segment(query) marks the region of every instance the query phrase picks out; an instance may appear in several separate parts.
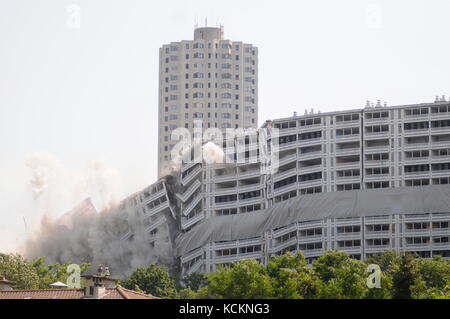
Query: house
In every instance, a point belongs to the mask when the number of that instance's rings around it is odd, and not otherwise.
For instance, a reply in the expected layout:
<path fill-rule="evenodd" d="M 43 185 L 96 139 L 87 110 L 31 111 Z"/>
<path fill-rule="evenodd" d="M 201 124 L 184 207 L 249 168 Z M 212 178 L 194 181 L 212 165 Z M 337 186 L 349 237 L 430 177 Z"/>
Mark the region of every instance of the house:
<path fill-rule="evenodd" d="M 84 289 L 74 289 L 66 288 L 48 289 L 26 290 L 15 290 L 12 288 L 15 283 L 7 280 L 4 276 L 0 276 L 0 300 L 7 299 L 159 299 L 159 298 L 127 289 L 116 284 L 118 279 L 111 278 L 106 266 L 106 270 L 93 275 L 87 275 L 83 276 L 86 280 Z"/>

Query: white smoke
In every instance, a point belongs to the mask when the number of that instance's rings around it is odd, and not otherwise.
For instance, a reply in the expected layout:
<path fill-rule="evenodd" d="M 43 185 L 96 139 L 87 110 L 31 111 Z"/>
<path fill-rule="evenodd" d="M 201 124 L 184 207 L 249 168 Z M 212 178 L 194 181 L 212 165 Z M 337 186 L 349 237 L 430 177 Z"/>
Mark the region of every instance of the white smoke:
<path fill-rule="evenodd" d="M 36 206 L 38 213 L 42 215 L 56 216 L 62 212 L 66 212 L 84 199 L 90 197 L 97 209 L 102 209 L 112 204 L 119 196 L 120 175 L 118 171 L 103 161 L 95 161 L 91 162 L 83 173 L 79 174 L 69 171 L 56 157 L 49 153 L 43 152 L 31 154 L 25 163 L 31 170 L 32 177 L 30 183 Z"/>
<path fill-rule="evenodd" d="M 224 163 L 225 155 L 223 149 L 219 146 L 212 142 L 207 142 L 207 143 L 203 145 L 202 149 L 203 159 L 207 164 Z"/>
<path fill-rule="evenodd" d="M 117 201 L 120 188 L 120 175 L 117 170 L 101 161 L 93 161 L 82 174 L 76 174 L 66 169 L 59 160 L 49 153 L 36 153 L 31 155 L 27 161 L 27 165 L 31 170 L 31 190 L 34 196 L 37 211 L 41 217 L 41 222 L 37 231 L 31 233 L 25 244 L 25 255 L 29 258 L 46 257 L 47 262 L 72 262 L 76 263 L 87 262 L 107 264 L 119 277 L 125 277 L 138 267 L 147 266 L 150 262 L 168 264 L 172 261 L 172 254 L 170 235 L 167 228 L 162 228 L 154 238 L 153 248 L 150 246 L 149 237 L 135 207 L 127 205 L 127 200 Z M 128 233 L 133 235 L 124 241 L 123 236 Z"/>

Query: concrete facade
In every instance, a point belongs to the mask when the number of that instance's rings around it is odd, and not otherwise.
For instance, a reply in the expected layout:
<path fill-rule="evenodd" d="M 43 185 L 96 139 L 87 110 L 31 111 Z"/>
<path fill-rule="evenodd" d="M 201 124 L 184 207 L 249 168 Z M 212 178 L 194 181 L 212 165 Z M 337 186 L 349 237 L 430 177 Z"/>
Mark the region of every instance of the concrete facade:
<path fill-rule="evenodd" d="M 185 40 L 164 45 L 160 49 L 159 56 L 159 109 L 158 160 L 158 176 L 161 177 L 171 159 L 170 152 L 177 141 L 171 140 L 171 133 L 177 128 L 188 128 L 193 137 L 194 121 L 198 121 L 205 128 L 217 128 L 221 130 L 228 128 L 256 128 L 258 121 L 258 49 L 253 45 L 237 41 L 225 40 L 223 28 L 206 27 L 194 29 L 194 40 Z"/>

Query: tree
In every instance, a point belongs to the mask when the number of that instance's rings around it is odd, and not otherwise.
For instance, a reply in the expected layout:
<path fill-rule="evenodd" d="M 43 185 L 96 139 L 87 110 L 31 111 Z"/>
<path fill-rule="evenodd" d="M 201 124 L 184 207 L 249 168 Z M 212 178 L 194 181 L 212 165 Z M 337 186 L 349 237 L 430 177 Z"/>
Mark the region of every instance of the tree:
<path fill-rule="evenodd" d="M 236 299 L 264 299 L 273 297 L 273 291 L 270 277 L 267 275 L 265 266 L 254 260 L 244 260 L 238 263 L 234 263 L 229 267 L 222 266 L 215 272 L 207 275 L 208 285 L 203 288 L 199 291 L 198 297 L 203 298 Z"/>
<path fill-rule="evenodd" d="M 201 287 L 205 286 L 208 282 L 207 278 L 202 274 L 193 273 L 189 275 L 184 277 L 181 281 L 183 287 L 191 289 L 193 291 L 198 291 Z"/>
<path fill-rule="evenodd" d="M 376 253 L 369 257 L 364 260 L 367 265 L 371 264 L 375 264 L 379 266 L 382 272 L 386 272 L 390 270 L 391 266 L 397 261 L 399 257 L 397 253 L 392 250 L 388 250 L 390 251 L 379 252 L 381 253 Z"/>
<path fill-rule="evenodd" d="M 393 286 L 392 297 L 396 299 L 411 299 L 411 286 L 414 285 L 416 279 L 418 274 L 414 262 L 413 264 L 414 255 L 409 253 L 405 253 L 399 257 L 397 261 L 391 265 L 391 272 Z"/>
<path fill-rule="evenodd" d="M 271 279 L 274 294 L 274 298 L 288 299 L 311 298 L 316 297 L 319 287 L 319 280 L 308 266 L 304 256 L 300 251 L 295 255 L 289 252 L 288 253 L 280 256 L 272 257 L 267 266 L 267 272 Z"/>
<path fill-rule="evenodd" d="M 413 261 L 416 271 L 416 277 L 413 284 L 410 288 L 412 297 L 417 299 L 432 298 L 436 295 L 445 295 L 446 286 L 450 281 L 450 263 L 439 256 L 432 259 L 420 259 L 418 258 Z"/>
<path fill-rule="evenodd" d="M 26 261 L 20 254 L 0 254 L 0 274 L 5 275 L 7 279 L 15 282 L 14 289 L 35 289 L 39 288 L 39 277 L 32 265 L 27 261 Z"/>
<path fill-rule="evenodd" d="M 34 269 L 39 278 L 39 289 L 46 289 L 50 288 L 50 284 L 58 281 L 66 283 L 70 273 L 67 273 L 67 268 L 72 263 L 58 264 L 60 263 L 46 264 L 45 261 L 45 257 L 41 257 L 31 261 L 31 265 Z M 79 265 L 80 267 L 80 273 L 82 273 L 90 268 L 91 264 L 87 263 L 83 263 Z"/>
<path fill-rule="evenodd" d="M 350 298 L 366 298 L 369 294 L 369 289 L 366 283 L 367 275 L 366 271 L 367 267 L 363 262 L 349 258 L 349 257 L 345 252 L 339 251 L 327 251 L 324 255 L 315 260 L 313 264 L 315 273 L 322 280 L 321 287 L 319 294 L 319 298 L 345 299 Z"/>
<path fill-rule="evenodd" d="M 136 290 L 136 289 L 155 296 L 163 298 L 177 298 L 177 293 L 175 287 L 175 283 L 167 271 L 166 267 L 150 264 L 148 268 L 139 268 L 134 271 L 123 283 L 124 287 L 129 289 Z"/>

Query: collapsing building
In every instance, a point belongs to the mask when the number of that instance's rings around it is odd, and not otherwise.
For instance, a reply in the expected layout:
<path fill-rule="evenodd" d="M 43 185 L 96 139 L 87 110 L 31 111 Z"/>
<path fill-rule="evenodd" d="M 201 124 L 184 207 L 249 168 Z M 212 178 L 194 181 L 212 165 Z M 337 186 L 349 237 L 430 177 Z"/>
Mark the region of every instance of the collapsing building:
<path fill-rule="evenodd" d="M 233 160 L 224 163 L 188 162 L 145 189 L 129 197 L 111 211 L 100 213 L 95 225 L 105 236 L 99 238 L 90 234 L 86 245 L 90 247 L 89 259 L 110 265 L 112 269 L 126 275 L 134 268 L 153 262 L 167 265 L 175 271 L 185 274 L 214 271 L 218 265 L 253 257 L 264 263 L 273 255 L 286 251 L 302 250 L 310 262 L 326 250 L 339 249 L 347 251 L 352 257 L 361 259 L 381 250 L 413 251 L 424 257 L 436 255 L 450 256 L 450 104 L 444 99 L 437 99 L 435 103 L 388 107 L 377 106 L 356 110 L 314 114 L 310 113 L 266 122 L 253 138 L 249 135 L 233 141 L 226 140 L 219 143 L 225 155 Z M 270 160 L 261 154 L 263 143 Z"/>

